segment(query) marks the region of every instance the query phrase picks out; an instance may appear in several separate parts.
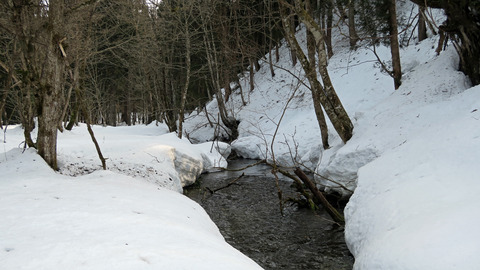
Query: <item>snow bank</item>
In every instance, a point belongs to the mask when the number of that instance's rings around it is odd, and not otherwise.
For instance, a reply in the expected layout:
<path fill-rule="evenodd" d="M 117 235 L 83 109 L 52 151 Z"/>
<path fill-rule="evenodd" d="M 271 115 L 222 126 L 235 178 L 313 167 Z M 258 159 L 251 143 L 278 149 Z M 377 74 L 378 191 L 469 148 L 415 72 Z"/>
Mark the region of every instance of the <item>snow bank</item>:
<path fill-rule="evenodd" d="M 261 68 L 255 75 L 255 90 L 249 91 L 249 77 L 246 73 L 241 81 L 244 98 L 247 102 L 246 106 L 242 104 L 240 91 L 234 91 L 226 107 L 239 121 L 239 138 L 232 143 L 232 150 L 244 158 L 272 160 L 272 149 L 279 164 L 286 166 L 305 166 L 313 171 L 318 167 L 319 173 L 326 177 L 343 183 L 354 189 L 358 169 L 376 157 L 376 152 L 367 147 L 359 160 L 359 153 L 346 153 L 350 158 L 349 164 L 336 160 L 334 156 L 336 152 L 343 144 L 329 121 L 329 139 L 332 150 L 324 152 L 320 137 L 320 133 L 312 102 L 311 91 L 305 86 L 309 84 L 305 78 L 300 64 L 292 66 L 289 56 L 288 46 L 284 43 L 280 50 L 281 59 L 276 63 L 275 76 L 271 76 L 267 63 L 262 63 Z M 393 91 L 392 79 L 385 73 L 380 72 L 374 53 L 368 48 L 360 48 L 353 52 L 343 46 L 344 41 L 337 32 L 338 37 L 335 49 L 335 54 L 329 61 L 329 71 L 335 88 L 347 111 L 355 123 L 364 116 L 366 112 L 389 96 Z M 201 113 L 195 112 L 190 115 L 184 126 L 189 136 L 197 141 L 204 141 L 212 138 L 224 129 L 209 125 L 204 109 Z M 210 121 L 217 124 L 218 107 L 215 100 L 206 105 Z M 390 52 L 387 47 L 379 47 L 376 52 L 387 59 Z M 305 38 L 305 32 L 302 28 L 297 35 L 302 42 Z M 317 180 L 323 185 L 336 186 L 330 182 Z M 345 160 L 344 156 L 339 156 L 340 160 Z M 303 79 L 300 83 L 297 78 Z"/>
<path fill-rule="evenodd" d="M 334 55 L 330 60 L 328 68 L 336 90 L 355 126 L 353 138 L 345 144 L 341 142 L 329 122 L 331 148 L 323 151 L 309 91 L 295 77 L 304 78 L 299 66 L 291 67 L 286 46 L 281 48 L 282 59 L 278 63 L 273 79 L 266 64 L 255 75 L 255 90 L 248 92 L 248 78 L 241 80 L 248 105 L 242 106 L 239 91 L 235 92 L 227 105 L 240 122 L 238 139 L 232 143 L 232 148 L 243 157 L 271 159 L 272 141 L 276 133 L 273 148 L 278 161 L 284 165 L 303 165 L 315 169 L 322 176 L 316 177 L 317 182 L 328 190 L 336 190 L 346 194 L 350 193 L 329 179 L 339 182 L 355 192 L 346 209 L 346 241 L 355 258 L 355 269 L 478 269 L 480 248 L 479 215 L 480 171 L 478 165 L 480 154 L 480 86 L 471 88 L 468 78 L 458 71 L 458 57 L 452 45 L 437 56 L 434 50 L 438 40 L 434 37 L 401 49 L 403 73 L 402 86 L 395 92 L 392 78 L 382 72 L 370 47 L 361 47 L 352 52 L 341 39 L 335 39 Z M 206 134 L 213 134 L 214 129 L 200 123 L 206 119 L 203 113 L 189 119 L 190 124 L 185 125 L 193 137 L 207 138 Z M 390 52 L 388 47 L 380 46 L 376 50 L 379 56 L 388 63 Z M 207 110 L 215 117 L 215 106 L 210 104 Z M 300 31 L 297 36 L 304 40 L 304 32 Z M 284 108 L 285 113 L 277 130 Z"/>
<path fill-rule="evenodd" d="M 356 258 L 355 269 L 477 269 L 480 263 L 480 259 L 477 255 L 480 250 L 480 233 L 478 229 L 480 222 L 480 201 L 477 196 L 480 192 L 478 161 L 480 145 L 480 129 L 478 124 L 480 120 L 480 87 L 475 87 L 444 101 L 428 106 L 433 117 L 442 121 L 428 121 L 431 123 L 415 136 L 411 136 L 401 145 L 388 151 L 373 162 L 360 169 L 358 186 L 346 209 L 347 226 L 346 235 L 350 249 Z M 425 109 L 422 116 L 427 118 Z"/>
<path fill-rule="evenodd" d="M 148 126 L 128 127 L 108 127 L 94 126 L 93 128 L 103 154 L 107 160 L 107 166 L 109 170 L 135 177 L 140 177 L 161 186 L 175 191 L 182 192 L 182 187 L 193 184 L 201 173 L 211 170 L 217 167 L 227 167 L 225 154 L 229 152 L 229 146 L 223 143 L 199 145 L 193 145 L 186 139 L 180 139 L 173 133 L 167 133 L 168 131 L 163 125 L 157 126 L 153 124 Z M 67 175 L 79 175 L 92 172 L 100 168 L 100 162 L 96 153 L 85 126 L 81 125 L 69 132 L 59 133 L 58 151 L 59 155 L 60 171 Z"/>
<path fill-rule="evenodd" d="M 0 214 L 2 218 L 0 225 L 0 260 L 2 269 L 215 269 L 261 269 L 259 266 L 226 243 L 213 222 L 198 204 L 180 194 L 134 178 L 110 171 L 97 171 L 87 175 L 78 177 L 69 177 L 53 172 L 34 151 L 28 150 L 22 154 L 17 148 L 2 154 L 0 165 Z"/>
<path fill-rule="evenodd" d="M 324 157 L 319 163 L 317 169 L 318 174 L 344 182 L 351 190 L 355 189 L 358 169 L 379 157 L 386 151 L 401 145 L 410 138 L 415 136 L 432 124 L 443 121 L 443 117 L 448 115 L 445 111 L 437 106 L 433 108 L 430 104 L 444 101 L 468 88 L 469 84 L 465 76 L 457 70 L 458 64 L 458 57 L 452 46 L 438 58 L 432 48 L 436 42 L 436 39 L 429 39 L 417 45 L 402 50 L 402 63 L 411 68 L 403 77 L 403 83 L 400 89 L 391 92 L 381 100 L 375 100 L 379 97 L 374 97 L 372 101 L 364 102 L 371 104 L 362 108 L 357 107 L 355 112 L 349 114 L 354 116 L 355 126 L 353 138 L 345 145 L 328 150 L 324 153 Z M 338 186 L 336 185 L 317 176 L 318 182 L 333 189 Z M 346 88 L 339 88 L 342 95 L 348 96 L 348 92 L 353 90 Z M 374 93 L 362 93 L 363 97 L 377 96 Z M 350 101 L 345 107 L 350 108 Z M 355 90 L 352 96 L 358 95 Z M 345 193 L 341 188 L 336 190 Z M 357 101 L 362 99 L 358 96 Z M 353 101 L 353 97 L 348 98 Z"/>

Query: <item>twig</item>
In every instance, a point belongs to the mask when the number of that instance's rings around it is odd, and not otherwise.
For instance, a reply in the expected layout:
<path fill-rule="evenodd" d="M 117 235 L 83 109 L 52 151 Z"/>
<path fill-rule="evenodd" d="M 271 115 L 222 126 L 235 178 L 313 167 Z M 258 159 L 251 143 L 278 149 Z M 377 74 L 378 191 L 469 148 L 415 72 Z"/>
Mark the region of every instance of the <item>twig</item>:
<path fill-rule="evenodd" d="M 262 160 L 260 160 L 254 163 L 238 169 L 231 169 L 220 167 L 215 167 L 215 169 L 218 169 L 224 171 L 231 171 L 233 172 L 238 171 L 242 171 L 248 168 L 256 166 L 260 164 L 266 164 L 266 160 L 264 159 Z"/>
<path fill-rule="evenodd" d="M 353 190 L 352 190 L 348 188 L 343 184 L 338 181 L 332 179 L 320 174 L 309 168 L 302 163 L 299 163 L 299 166 L 300 165 L 306 169 L 311 173 L 325 180 L 333 183 L 337 185 L 344 190 L 350 193 L 351 194 L 353 194 Z M 353 181 L 355 180 L 345 180 L 349 182 Z M 325 185 L 324 185 L 322 186 L 327 186 Z"/>
<path fill-rule="evenodd" d="M 233 180 L 225 186 L 211 190 L 210 188 L 206 187 L 207 190 L 212 194 L 216 192 L 229 187 L 234 184 L 239 180 L 246 174 L 242 173 L 240 176 Z"/>
<path fill-rule="evenodd" d="M 276 127 L 270 146 L 271 153 L 273 164 L 272 169 L 271 171 L 275 178 L 275 183 L 277 188 L 277 192 L 279 200 L 279 205 L 281 214 L 283 217 L 283 206 L 282 191 L 279 184 L 279 179 L 277 173 L 278 169 L 274 151 L 274 145 L 276 136 L 280 127 L 280 125 L 286 113 L 288 106 L 295 96 L 296 92 L 299 88 L 298 85 L 294 90 L 289 98 L 285 104 L 284 108 L 281 115 Z"/>
<path fill-rule="evenodd" d="M 382 67 L 385 71 L 386 72 L 393 78 L 394 76 L 393 71 L 389 70 L 383 62 L 378 55 L 376 51 L 376 47 L 374 43 L 373 48 L 373 52 L 376 57 L 378 61 L 381 65 Z"/>
<path fill-rule="evenodd" d="M 166 160 L 164 158 L 164 161 L 160 161 L 157 157 L 147 152 L 145 152 L 145 153 L 154 158 L 157 162 L 158 163 L 162 163 Z"/>

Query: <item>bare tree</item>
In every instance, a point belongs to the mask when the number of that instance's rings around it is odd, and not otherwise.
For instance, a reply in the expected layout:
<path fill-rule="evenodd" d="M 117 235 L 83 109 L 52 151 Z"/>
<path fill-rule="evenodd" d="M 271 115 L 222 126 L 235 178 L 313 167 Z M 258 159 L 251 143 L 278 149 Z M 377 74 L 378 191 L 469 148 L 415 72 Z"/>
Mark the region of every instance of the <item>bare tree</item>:
<path fill-rule="evenodd" d="M 332 123 L 335 129 L 345 144 L 352 136 L 353 132 L 353 125 L 335 91 L 327 70 L 327 56 L 324 41 L 323 32 L 316 22 L 303 8 L 300 0 L 295 0 L 295 7 L 284 0 L 280 0 L 282 7 L 282 13 L 285 33 L 291 49 L 295 51 L 298 56 L 307 77 L 310 83 L 314 103 L 321 103 Z M 313 59 L 309 60 L 304 54 L 295 36 L 295 32 L 290 31 L 291 27 L 288 13 L 286 11 L 287 8 L 295 11 L 301 20 L 312 34 L 318 47 L 319 57 L 318 62 L 320 75 L 325 86 L 321 85 L 317 78 L 316 71 L 311 69 L 312 65 L 310 63 Z M 321 119 L 317 119 L 320 125 Z"/>
<path fill-rule="evenodd" d="M 53 169 L 57 169 L 56 141 L 57 137 L 57 129 L 63 101 L 63 93 L 65 82 L 65 61 L 66 55 L 63 45 L 66 39 L 64 22 L 65 6 L 64 1 L 50 0 L 48 4 L 42 1 L 35 1 L 22 0 L 18 1 L 8 1 L 4 6 L 10 13 L 10 29 L 18 42 L 18 51 L 24 70 L 22 86 L 25 91 L 25 100 L 29 100 L 33 93 L 36 98 L 35 102 L 38 115 L 38 130 L 36 146 L 38 152 Z M 32 118 L 30 102 L 25 111 L 28 115 L 24 115 L 26 124 Z M 29 133 L 31 128 L 27 126 L 25 130 L 27 141 L 32 144 Z"/>
<path fill-rule="evenodd" d="M 215 96 L 218 106 L 219 112 L 219 116 L 225 126 L 230 130 L 229 139 L 232 140 L 238 137 L 238 121 L 226 110 L 224 95 L 222 92 L 222 82 L 225 80 L 221 77 L 225 74 L 222 69 L 227 67 L 222 67 L 220 59 L 221 53 L 215 41 L 213 29 L 214 25 L 212 10 L 207 9 L 212 7 L 205 6 L 200 12 L 201 16 L 202 24 L 204 35 L 204 42 L 207 61 L 211 80 L 213 85 L 217 90 Z"/>

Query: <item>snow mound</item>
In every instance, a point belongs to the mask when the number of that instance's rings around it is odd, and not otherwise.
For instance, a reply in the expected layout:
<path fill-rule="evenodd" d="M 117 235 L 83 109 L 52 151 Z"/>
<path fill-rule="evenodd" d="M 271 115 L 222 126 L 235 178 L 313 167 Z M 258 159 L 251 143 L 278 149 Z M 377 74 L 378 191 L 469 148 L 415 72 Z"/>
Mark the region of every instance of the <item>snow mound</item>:
<path fill-rule="evenodd" d="M 480 120 L 480 86 L 468 89 L 468 82 L 463 74 L 455 70 L 458 60 L 452 47 L 428 63 L 418 65 L 415 71 L 405 77 L 403 86 L 384 102 L 370 112 L 372 122 L 367 128 L 360 130 L 362 134 L 344 147 L 350 149 L 373 144 L 378 151 L 379 157 L 359 169 L 358 185 L 345 210 L 345 215 L 347 222 L 345 234 L 349 248 L 355 257 L 355 269 L 477 269 L 480 261 L 476 255 L 480 249 L 480 234 L 476 228 L 480 225 L 479 202 L 476 195 L 480 192 L 478 161 L 480 145 L 480 129 L 478 124 Z"/>
<path fill-rule="evenodd" d="M 479 214 L 480 200 L 476 197 L 480 191 L 478 161 L 480 154 L 480 86 L 471 88 L 468 78 L 458 70 L 458 56 L 453 45 L 436 56 L 437 36 L 418 43 L 406 46 L 400 52 L 403 70 L 402 86 L 394 91 L 392 78 L 382 71 L 372 50 L 365 46 L 351 52 L 340 39 L 334 46 L 334 55 L 329 61 L 328 69 L 338 95 L 354 124 L 354 135 L 345 145 L 341 142 L 328 121 L 331 148 L 323 150 L 309 91 L 298 79 L 303 80 L 304 76 L 299 65 L 291 66 L 286 45 L 280 49 L 281 59 L 276 63 L 275 76 L 271 76 L 265 63 L 255 75 L 255 89 L 249 92 L 248 76 L 241 80 L 246 105 L 242 104 L 239 92 L 233 93 L 228 109 L 240 122 L 238 139 L 232 143 L 232 149 L 244 158 L 272 159 L 272 148 L 280 165 L 293 166 L 305 165 L 318 173 L 316 180 L 324 189 L 348 195 L 355 191 L 345 210 L 346 224 L 345 234 L 347 243 L 356 260 L 354 269 L 477 269 L 480 262 L 476 254 L 480 251 Z M 184 126 L 193 131 L 206 117 L 204 111 L 189 119 L 190 123 Z M 388 64 L 391 57 L 389 48 L 380 44 L 375 51 Z M 192 132 L 193 137 L 205 138 L 216 129 L 205 124 L 198 133 Z M 207 105 L 212 121 L 217 123 L 215 105 Z M 297 34 L 304 39 L 303 29 Z M 409 14 L 413 10 L 410 2 Z M 437 15 L 442 12 L 432 11 Z"/>
<path fill-rule="evenodd" d="M 214 148 L 200 145 L 193 145 L 186 139 L 180 139 L 173 133 L 168 133 L 164 126 L 149 125 L 132 128 L 126 127 L 109 127 L 93 126 L 94 132 L 104 156 L 107 160 L 107 168 L 112 171 L 134 177 L 145 179 L 162 187 L 181 192 L 184 186 L 193 184 L 201 173 L 211 170 L 215 167 L 227 167 L 226 157 L 222 155 L 229 151 L 229 146 L 219 142 Z M 59 134 L 58 150 L 60 173 L 73 176 L 91 173 L 100 169 L 101 165 L 92 142 L 89 137 L 85 126 L 81 125 L 68 132 Z"/>
<path fill-rule="evenodd" d="M 176 192 L 161 188 L 153 184 L 110 171 L 96 171 L 90 174 L 78 177 L 69 177 L 53 172 L 34 151 L 28 150 L 23 154 L 17 148 L 4 153 L 0 165 L 1 176 L 0 181 L 0 211 L 2 218 L 0 225 L 0 260 L 2 269 L 215 269 L 261 269 L 258 265 L 226 243 L 215 225 L 201 207 L 195 202 Z"/>

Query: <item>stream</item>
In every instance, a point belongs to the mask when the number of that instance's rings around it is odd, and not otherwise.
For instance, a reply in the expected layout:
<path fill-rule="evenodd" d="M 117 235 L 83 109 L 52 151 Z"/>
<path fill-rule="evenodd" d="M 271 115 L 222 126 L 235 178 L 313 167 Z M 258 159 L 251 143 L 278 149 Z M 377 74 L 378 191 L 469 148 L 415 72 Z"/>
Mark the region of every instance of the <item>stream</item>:
<path fill-rule="evenodd" d="M 283 217 L 280 212 L 279 202 L 274 177 L 270 172 L 270 167 L 263 164 L 243 170 L 244 176 L 238 179 L 242 172 L 227 171 L 203 174 L 194 186 L 185 189 L 185 195 L 199 203 L 207 212 L 218 227 L 227 242 L 255 261 L 266 270 L 281 269 L 289 270 L 298 269 L 352 269 L 353 259 L 344 241 L 343 228 L 333 223 L 327 213 L 321 210 L 315 212 L 309 209 L 298 207 L 296 203 L 284 202 Z M 282 177 L 279 185 L 283 194 L 283 199 L 299 197 L 290 179 Z M 255 162 L 251 160 L 240 160 L 230 161 L 229 169 L 241 168 Z M 237 180 L 229 186 L 225 187 L 234 180 Z"/>

